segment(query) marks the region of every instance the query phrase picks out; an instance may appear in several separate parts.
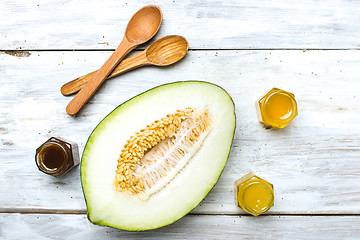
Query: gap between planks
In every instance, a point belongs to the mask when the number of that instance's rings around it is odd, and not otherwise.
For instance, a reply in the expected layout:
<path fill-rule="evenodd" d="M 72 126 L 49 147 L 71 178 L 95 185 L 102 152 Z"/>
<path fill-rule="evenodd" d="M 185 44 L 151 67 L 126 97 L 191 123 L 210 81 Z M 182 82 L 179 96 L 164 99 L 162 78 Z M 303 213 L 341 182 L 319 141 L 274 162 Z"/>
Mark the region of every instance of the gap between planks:
<path fill-rule="evenodd" d="M 87 210 L 75 210 L 53 209 L 0 209 L 0 214 L 45 214 L 43 215 L 50 214 L 59 214 L 78 215 L 82 215 L 87 214 Z M 307 214 L 303 213 L 298 214 L 294 213 L 267 213 L 269 214 L 264 214 L 261 216 L 280 216 L 278 217 L 285 216 L 317 216 L 315 217 L 324 216 L 347 216 L 360 217 L 360 213 L 305 213 Z M 232 216 L 247 217 L 252 215 L 245 213 L 236 214 L 232 214 L 226 213 L 227 214 L 207 213 L 191 213 L 191 212 L 186 215 L 199 216 Z"/>

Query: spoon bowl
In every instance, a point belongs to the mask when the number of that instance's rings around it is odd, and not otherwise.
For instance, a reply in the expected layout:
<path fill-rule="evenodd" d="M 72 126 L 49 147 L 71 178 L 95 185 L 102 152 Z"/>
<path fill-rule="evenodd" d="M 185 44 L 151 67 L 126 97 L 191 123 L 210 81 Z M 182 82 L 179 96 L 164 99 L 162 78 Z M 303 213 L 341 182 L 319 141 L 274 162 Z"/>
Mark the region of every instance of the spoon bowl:
<path fill-rule="evenodd" d="M 186 54 L 188 50 L 188 42 L 184 37 L 175 35 L 171 35 L 162 38 L 156 41 L 152 44 L 146 49 L 146 57 L 150 64 L 158 66 L 166 66 L 178 61 L 183 58 Z"/>
<path fill-rule="evenodd" d="M 125 36 L 128 42 L 140 44 L 145 42 L 152 38 L 157 32 L 161 24 L 162 18 L 162 13 L 159 7 L 154 5 L 148 5 L 139 10 L 138 12 L 133 15 L 128 24 L 125 32 Z M 146 19 L 146 21 L 143 20 Z"/>

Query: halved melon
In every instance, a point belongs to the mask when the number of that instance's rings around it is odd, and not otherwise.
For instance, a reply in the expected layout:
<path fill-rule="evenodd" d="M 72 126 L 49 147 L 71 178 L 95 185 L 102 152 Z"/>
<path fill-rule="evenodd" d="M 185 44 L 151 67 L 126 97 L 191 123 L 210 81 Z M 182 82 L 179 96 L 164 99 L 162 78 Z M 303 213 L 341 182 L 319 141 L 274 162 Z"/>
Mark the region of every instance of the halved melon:
<path fill-rule="evenodd" d="M 172 83 L 160 86 L 145 92 L 133 98 L 119 106 L 101 121 L 91 134 L 87 142 L 82 156 L 81 167 L 81 178 L 84 195 L 86 200 L 89 220 L 93 223 L 131 231 L 138 231 L 158 228 L 174 222 L 184 216 L 200 203 L 213 187 L 219 178 L 228 158 L 235 130 L 235 121 L 234 104 L 230 96 L 220 87 L 210 83 L 194 81 Z"/>

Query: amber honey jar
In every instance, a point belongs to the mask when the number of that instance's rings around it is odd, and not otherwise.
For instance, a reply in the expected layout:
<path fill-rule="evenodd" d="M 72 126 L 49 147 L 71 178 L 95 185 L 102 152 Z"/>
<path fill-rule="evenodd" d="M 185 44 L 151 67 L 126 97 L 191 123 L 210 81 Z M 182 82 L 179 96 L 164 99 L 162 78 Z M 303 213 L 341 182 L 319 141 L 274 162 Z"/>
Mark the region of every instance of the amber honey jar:
<path fill-rule="evenodd" d="M 79 164 L 80 162 L 78 147 L 76 143 L 57 137 L 51 137 L 38 148 L 37 147 L 35 159 L 36 163 L 39 170 L 47 174 L 58 177 L 63 175 Z"/>
<path fill-rule="evenodd" d="M 245 211 L 255 216 L 262 214 L 269 210 L 274 204 L 274 196 L 273 185 L 265 180 L 257 176 L 250 172 L 241 178 L 235 181 L 235 200 L 237 205 Z"/>
<path fill-rule="evenodd" d="M 298 114 L 297 105 L 294 94 L 277 88 L 273 88 L 268 92 L 261 98 L 256 103 L 256 107 L 259 121 L 265 125 L 270 127 L 277 128 L 283 128 L 291 122 Z"/>

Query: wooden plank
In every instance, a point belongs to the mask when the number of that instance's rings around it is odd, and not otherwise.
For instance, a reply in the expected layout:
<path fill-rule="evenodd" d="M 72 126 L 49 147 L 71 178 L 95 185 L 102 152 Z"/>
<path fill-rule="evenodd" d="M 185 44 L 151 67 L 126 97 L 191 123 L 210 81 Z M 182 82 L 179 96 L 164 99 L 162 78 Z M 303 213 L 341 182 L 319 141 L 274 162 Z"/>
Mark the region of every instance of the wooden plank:
<path fill-rule="evenodd" d="M 79 143 L 81 153 L 91 131 L 104 116 L 119 104 L 147 89 L 169 82 L 192 79 L 204 80 L 220 85 L 230 93 L 236 105 L 237 122 L 235 138 L 228 163 L 217 185 L 193 213 L 230 214 L 243 213 L 233 204 L 233 181 L 252 170 L 275 185 L 275 205 L 269 213 L 290 213 L 294 214 L 321 213 L 360 213 L 360 158 L 360 130 L 357 123 L 360 118 L 360 85 L 357 72 L 360 55 L 358 50 L 344 51 L 192 51 L 177 65 L 164 68 L 148 67 L 130 72 L 106 82 L 77 118 L 66 115 L 65 108 L 70 99 L 60 95 L 60 87 L 67 81 L 98 68 L 112 52 L 28 52 L 27 57 L 20 57 L 0 53 L 0 133 L 0 212 L 38 211 L 49 212 L 86 212 L 82 193 L 78 168 L 62 178 L 55 178 L 42 174 L 37 170 L 34 160 L 35 149 L 44 141 L 53 136 L 61 136 Z M 254 101 L 274 85 L 294 93 L 299 103 L 299 116 L 284 130 L 266 130 L 257 122 Z"/>
<path fill-rule="evenodd" d="M 191 49 L 274 49 L 285 48 L 308 49 L 337 49 L 360 48 L 360 33 L 358 24 L 360 20 L 360 1 L 341 0 L 325 1 L 308 0 L 292 2 L 284 0 L 268 1 L 256 0 L 240 1 L 236 0 L 222 1 L 190 0 L 175 1 L 159 0 L 155 2 L 147 0 L 139 1 L 122 1 L 108 0 L 89 2 L 85 0 L 69 1 L 65 0 L 47 1 L 5 0 L 0 3 L 0 50 L 28 49 L 32 50 L 39 49 L 115 49 L 121 41 L 128 21 L 133 13 L 144 5 L 151 4 L 157 4 L 162 8 L 164 17 L 163 24 L 157 37 L 173 34 L 182 35 L 188 39 Z"/>
<path fill-rule="evenodd" d="M 0 214 L 0 236 L 2 240 L 11 239 L 24 239 L 24 235 L 28 239 L 120 239 L 220 239 L 238 239 L 339 239 L 358 239 L 360 232 L 358 226 L 360 222 L 360 216 L 265 216 L 261 217 L 239 216 L 215 216 L 207 215 L 203 216 L 193 215 L 189 215 L 171 225 L 159 229 L 143 232 L 130 232 L 104 227 L 93 225 L 87 220 L 85 215 L 41 214 Z"/>

